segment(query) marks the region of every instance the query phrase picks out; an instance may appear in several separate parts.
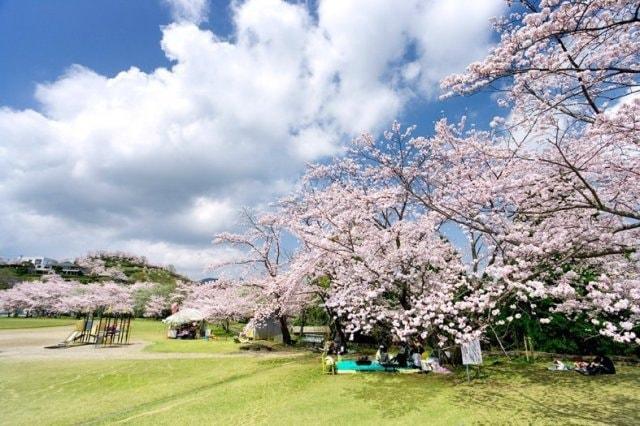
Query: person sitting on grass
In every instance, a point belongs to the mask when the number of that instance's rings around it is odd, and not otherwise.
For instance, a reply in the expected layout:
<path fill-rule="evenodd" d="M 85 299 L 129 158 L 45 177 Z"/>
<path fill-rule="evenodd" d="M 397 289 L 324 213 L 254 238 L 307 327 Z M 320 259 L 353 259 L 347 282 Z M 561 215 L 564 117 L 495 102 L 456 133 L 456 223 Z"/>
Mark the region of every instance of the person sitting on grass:
<path fill-rule="evenodd" d="M 336 338 L 333 343 L 334 343 L 336 354 L 340 355 L 344 355 L 347 354 L 347 347 L 345 343 L 340 337 L 341 336 L 336 336 Z"/>
<path fill-rule="evenodd" d="M 595 357 L 593 361 L 591 362 L 584 368 L 577 370 L 580 373 L 586 375 L 613 374 L 615 374 L 615 367 L 612 360 L 608 357 L 600 354 Z"/>
<path fill-rule="evenodd" d="M 417 344 L 419 345 L 416 345 L 412 348 L 411 359 L 413 367 L 421 369 L 422 367 L 422 354 L 424 351 L 421 345 Z"/>
<path fill-rule="evenodd" d="M 435 354 L 431 354 L 431 355 L 424 364 L 423 371 L 427 372 L 431 372 L 441 374 L 449 374 L 452 372 L 440 364 L 440 360 Z"/>
<path fill-rule="evenodd" d="M 324 361 L 325 365 L 325 372 L 333 374 L 336 374 L 337 369 L 335 360 L 332 355 L 331 357 L 330 355 L 325 357 Z"/>
<path fill-rule="evenodd" d="M 409 345 L 405 343 L 400 347 L 400 351 L 399 352 L 391 361 L 398 365 L 398 367 L 402 368 L 406 368 L 410 355 L 410 349 Z"/>
<path fill-rule="evenodd" d="M 586 367 L 590 364 L 581 358 L 578 358 L 574 363 L 574 369 L 579 372 L 582 370 L 586 370 Z"/>
<path fill-rule="evenodd" d="M 570 369 L 567 365 L 566 365 L 559 359 L 554 359 L 553 364 L 550 368 L 549 366 L 549 370 L 556 371 L 566 371 Z"/>
<path fill-rule="evenodd" d="M 600 370 L 602 374 L 615 374 L 616 372 L 614 364 L 612 360 L 608 357 L 601 354 L 599 362 L 600 362 Z"/>
<path fill-rule="evenodd" d="M 324 351 L 325 351 L 327 355 L 333 355 L 337 354 L 337 352 L 336 345 L 334 341 L 326 341 L 325 344 Z"/>
<path fill-rule="evenodd" d="M 389 354 L 385 345 L 380 345 L 378 350 L 376 354 L 376 361 L 380 364 L 388 364 L 390 359 L 389 358 Z"/>
<path fill-rule="evenodd" d="M 368 356 L 364 355 L 365 356 L 361 356 L 356 359 L 356 364 L 359 365 L 371 365 L 372 362 L 370 361 Z"/>

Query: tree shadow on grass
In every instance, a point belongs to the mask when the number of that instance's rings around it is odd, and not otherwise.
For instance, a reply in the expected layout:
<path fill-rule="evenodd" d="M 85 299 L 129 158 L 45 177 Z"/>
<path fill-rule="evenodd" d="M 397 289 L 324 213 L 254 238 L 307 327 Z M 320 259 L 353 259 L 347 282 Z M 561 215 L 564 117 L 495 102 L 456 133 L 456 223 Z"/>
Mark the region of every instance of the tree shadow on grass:
<path fill-rule="evenodd" d="M 464 370 L 449 376 L 421 375 L 411 376 L 377 373 L 362 373 L 350 378 L 355 382 L 344 391 L 344 398 L 354 398 L 366 402 L 384 419 L 397 418 L 418 410 L 423 410 L 430 402 L 449 405 L 451 410 L 460 409 L 477 413 L 477 418 L 467 419 L 471 422 L 490 421 L 507 416 L 512 424 L 593 424 L 640 425 L 640 370 L 627 367 L 614 376 L 582 376 L 574 372 L 550 372 L 542 365 L 506 366 L 484 367 L 482 377 L 467 384 Z M 449 397 L 438 401 L 433 400 L 445 391 Z"/>
<path fill-rule="evenodd" d="M 358 381 L 359 387 L 345 391 L 345 398 L 354 398 L 364 401 L 371 406 L 384 418 L 396 418 L 417 410 L 424 406 L 425 402 L 437 395 L 438 389 L 442 389 L 443 383 L 436 380 L 427 382 L 428 377 L 424 375 L 405 375 L 386 373 L 358 373 L 358 377 L 352 377 Z"/>
<path fill-rule="evenodd" d="M 574 424 L 597 423 L 629 425 L 640 425 L 640 373 L 627 368 L 612 376 L 582 376 L 574 372 L 551 372 L 540 365 L 523 367 L 487 367 L 487 378 L 475 382 L 469 385 L 460 385 L 456 391 L 455 404 L 467 407 L 494 407 L 501 410 L 507 410 L 513 413 L 515 422 L 535 422 L 561 424 Z"/>

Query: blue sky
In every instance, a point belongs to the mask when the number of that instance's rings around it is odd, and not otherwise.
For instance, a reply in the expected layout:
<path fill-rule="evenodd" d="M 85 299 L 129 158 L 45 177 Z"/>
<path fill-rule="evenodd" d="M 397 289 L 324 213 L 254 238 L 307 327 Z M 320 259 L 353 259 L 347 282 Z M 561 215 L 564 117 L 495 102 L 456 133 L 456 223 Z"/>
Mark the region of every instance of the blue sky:
<path fill-rule="evenodd" d="M 394 119 L 418 126 L 417 135 L 430 135 L 434 121 L 444 116 L 455 120 L 466 114 L 470 122 L 485 128 L 493 116 L 501 113 L 487 94 L 439 101 L 438 79 L 450 72 L 459 71 L 470 61 L 480 59 L 494 41 L 488 18 L 504 10 L 502 0 L 448 2 L 444 0 L 398 2 L 378 0 L 346 3 L 332 0 L 292 4 L 277 0 L 254 0 L 232 3 L 219 0 L 62 0 L 56 1 L 0 0 L 0 213 L 0 256 L 41 255 L 71 257 L 96 249 L 129 249 L 198 277 L 214 257 L 233 255 L 210 246 L 213 233 L 234 229 L 236 213 L 242 205 L 260 209 L 290 189 L 308 161 L 323 161 L 338 152 L 340 145 L 362 131 L 380 132 Z"/>
<path fill-rule="evenodd" d="M 158 0 L 60 0 L 0 0 L 0 82 L 0 103 L 18 108 L 37 107 L 33 94 L 36 83 L 55 80 L 72 64 L 81 64 L 102 74 L 111 75 L 135 65 L 146 72 L 161 66 L 168 66 L 169 62 L 159 47 L 159 41 L 162 35 L 159 27 L 171 23 L 172 19 L 169 7 Z M 215 11 L 202 26 L 224 36 L 231 31 L 228 13 L 228 2 L 216 0 L 211 2 L 209 7 Z"/>

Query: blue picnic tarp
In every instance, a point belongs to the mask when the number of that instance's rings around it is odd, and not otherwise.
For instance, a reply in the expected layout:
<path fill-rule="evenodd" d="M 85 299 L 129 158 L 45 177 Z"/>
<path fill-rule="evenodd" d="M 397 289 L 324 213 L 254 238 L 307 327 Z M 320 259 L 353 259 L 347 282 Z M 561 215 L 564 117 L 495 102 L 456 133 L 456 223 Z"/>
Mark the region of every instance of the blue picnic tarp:
<path fill-rule="evenodd" d="M 366 364 L 358 365 L 355 360 L 342 360 L 337 362 L 336 367 L 337 371 L 360 371 L 365 372 L 369 371 L 373 372 L 378 371 L 395 371 L 394 367 L 390 366 L 384 367 L 386 366 L 381 365 L 376 361 L 371 362 L 371 364 L 367 365 Z"/>

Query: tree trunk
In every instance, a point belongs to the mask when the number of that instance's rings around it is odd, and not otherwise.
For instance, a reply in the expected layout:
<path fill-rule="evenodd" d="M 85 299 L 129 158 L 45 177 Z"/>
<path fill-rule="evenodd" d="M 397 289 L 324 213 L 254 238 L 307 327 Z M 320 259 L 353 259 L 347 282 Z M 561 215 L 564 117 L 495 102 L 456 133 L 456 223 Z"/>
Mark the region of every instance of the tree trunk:
<path fill-rule="evenodd" d="M 281 329 L 283 339 L 283 343 L 287 345 L 291 345 L 292 344 L 291 337 L 288 327 L 287 320 L 286 316 L 279 316 L 280 327 Z"/>
<path fill-rule="evenodd" d="M 298 341 L 297 343 L 301 343 L 304 333 L 304 328 L 306 324 L 306 311 L 304 308 L 301 313 L 301 323 Z"/>
<path fill-rule="evenodd" d="M 345 351 L 347 347 L 347 339 L 345 335 L 340 321 L 338 317 L 334 314 L 332 310 L 328 308 L 325 303 L 324 306 L 329 318 L 329 325 L 331 332 L 330 338 L 335 341 L 336 335 L 340 341 L 340 345 L 344 346 Z M 325 299 L 321 297 L 324 304 Z"/>
<path fill-rule="evenodd" d="M 333 323 L 335 330 L 335 335 L 337 335 L 339 339 L 341 347 L 343 345 L 346 351 L 347 345 L 347 339 L 342 328 L 341 322 L 337 317 L 333 322 Z"/>

